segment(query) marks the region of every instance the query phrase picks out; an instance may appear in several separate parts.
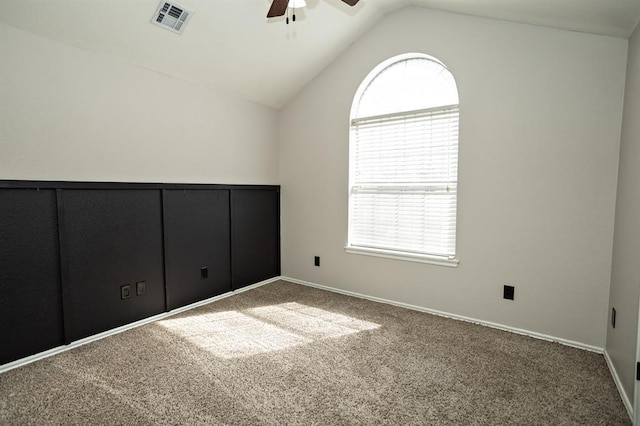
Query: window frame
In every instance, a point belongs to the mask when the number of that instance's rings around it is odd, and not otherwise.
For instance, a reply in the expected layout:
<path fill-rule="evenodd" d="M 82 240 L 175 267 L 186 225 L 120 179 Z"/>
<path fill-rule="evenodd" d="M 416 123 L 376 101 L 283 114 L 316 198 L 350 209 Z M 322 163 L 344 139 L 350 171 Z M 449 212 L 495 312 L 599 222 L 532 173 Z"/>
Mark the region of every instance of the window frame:
<path fill-rule="evenodd" d="M 353 244 L 353 214 L 352 197 L 356 188 L 354 175 L 356 171 L 354 158 L 356 123 L 378 118 L 391 117 L 406 117 L 413 113 L 430 110 L 436 112 L 452 109 L 459 115 L 459 99 L 456 105 L 442 105 L 422 110 L 394 112 L 377 116 L 355 117 L 358 107 L 365 91 L 374 80 L 387 68 L 397 63 L 413 59 L 426 59 L 437 63 L 450 73 L 448 69 L 441 61 L 428 55 L 417 53 L 409 53 L 395 56 L 384 61 L 374 68 L 361 83 L 354 97 L 349 122 L 349 163 L 348 202 L 348 230 L 347 243 L 344 248 L 347 253 L 372 256 L 452 267 L 458 267 L 459 261 L 457 247 L 458 214 L 457 203 L 458 199 L 457 184 L 458 186 L 457 171 L 455 182 L 455 202 L 453 250 L 453 255 L 443 255 L 412 251 L 410 249 L 402 250 L 393 249 L 389 247 L 376 247 L 365 245 Z M 458 162 L 457 151 L 459 147 L 459 137 L 456 137 L 456 171 Z M 377 186 L 382 188 L 390 184 L 382 183 Z M 458 94 L 457 87 L 454 80 L 456 95 Z M 457 132 L 459 129 L 459 122 L 457 122 Z"/>

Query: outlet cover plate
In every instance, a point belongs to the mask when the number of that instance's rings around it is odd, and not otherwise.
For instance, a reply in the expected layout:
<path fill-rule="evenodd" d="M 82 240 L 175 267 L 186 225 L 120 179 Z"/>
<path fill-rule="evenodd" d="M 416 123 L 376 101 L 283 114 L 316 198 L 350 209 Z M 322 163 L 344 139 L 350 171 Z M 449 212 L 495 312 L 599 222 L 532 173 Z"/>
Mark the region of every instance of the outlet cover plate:
<path fill-rule="evenodd" d="M 127 284 L 120 287 L 121 298 L 122 300 L 127 299 L 131 297 L 131 285 Z"/>
<path fill-rule="evenodd" d="M 144 281 L 140 281 L 136 283 L 136 294 L 139 296 L 145 294 L 146 290 L 146 282 Z"/>
<path fill-rule="evenodd" d="M 504 299 L 510 300 L 514 300 L 515 290 L 514 286 L 506 285 L 504 285 L 503 296 Z"/>
<path fill-rule="evenodd" d="M 612 329 L 616 327 L 616 317 L 617 313 L 615 308 L 612 307 L 611 320 Z"/>

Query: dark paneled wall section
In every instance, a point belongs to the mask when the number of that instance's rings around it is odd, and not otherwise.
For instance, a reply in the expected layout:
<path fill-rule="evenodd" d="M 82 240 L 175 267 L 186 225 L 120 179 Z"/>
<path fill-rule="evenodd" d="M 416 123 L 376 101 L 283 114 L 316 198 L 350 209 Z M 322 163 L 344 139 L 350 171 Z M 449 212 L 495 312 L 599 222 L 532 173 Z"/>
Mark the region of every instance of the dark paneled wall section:
<path fill-rule="evenodd" d="M 230 290 L 231 286 L 230 231 L 230 220 L 229 191 L 219 190 L 196 191 L 166 190 L 163 197 L 164 205 L 165 240 L 167 291 L 167 301 L 169 310 L 217 295 Z M 268 272 L 274 273 L 275 269 Z"/>
<path fill-rule="evenodd" d="M 0 181 L 0 365 L 107 330 L 280 275 L 280 236 L 279 186 L 263 186 L 176 184 L 136 184 Z"/>

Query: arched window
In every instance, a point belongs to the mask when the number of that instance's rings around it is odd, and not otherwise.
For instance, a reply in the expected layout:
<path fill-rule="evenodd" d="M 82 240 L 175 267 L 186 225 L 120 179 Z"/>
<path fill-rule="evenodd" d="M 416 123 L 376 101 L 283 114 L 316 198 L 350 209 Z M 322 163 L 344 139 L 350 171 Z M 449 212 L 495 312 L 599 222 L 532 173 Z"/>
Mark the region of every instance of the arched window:
<path fill-rule="evenodd" d="M 351 113 L 350 147 L 349 230 L 347 251 L 451 265 L 455 265 L 456 231 L 459 104 L 455 78 L 442 63 L 430 56 L 419 54 L 406 54 L 389 59 L 378 66 L 366 77 L 355 96 Z"/>

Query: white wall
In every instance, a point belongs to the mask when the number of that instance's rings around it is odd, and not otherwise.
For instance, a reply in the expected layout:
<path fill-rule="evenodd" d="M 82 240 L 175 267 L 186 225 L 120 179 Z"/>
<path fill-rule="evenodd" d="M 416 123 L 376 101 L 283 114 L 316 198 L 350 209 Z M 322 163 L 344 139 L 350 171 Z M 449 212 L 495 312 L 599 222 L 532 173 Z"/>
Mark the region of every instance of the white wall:
<path fill-rule="evenodd" d="M 175 182 L 253 184 L 278 184 L 277 110 L 262 106 L 164 75 L 128 64 L 113 58 L 66 45 L 7 26 L 0 26 L 0 179 L 149 182 Z"/>
<path fill-rule="evenodd" d="M 616 210 L 610 297 L 609 307 L 615 307 L 617 314 L 616 328 L 608 327 L 606 349 L 619 376 L 625 392 L 630 400 L 633 401 L 634 389 L 636 347 L 638 324 L 638 315 L 640 291 L 640 123 L 639 119 L 640 115 L 640 27 L 637 27 L 629 41 L 629 49 L 622 129 Z"/>
<path fill-rule="evenodd" d="M 280 182 L 282 186 L 282 241 L 283 275 L 328 286 L 511 326 L 603 349 L 605 343 L 618 158 L 627 44 L 625 40 L 491 20 L 407 7 L 384 18 L 304 89 L 280 114 Z M 460 94 L 461 115 L 458 230 L 457 251 L 461 261 L 458 269 L 344 253 L 347 235 L 348 126 L 351 103 L 359 84 L 376 65 L 392 56 L 411 51 L 429 54 L 444 62 L 456 77 Z M 502 286 L 508 283 L 516 286 L 516 301 L 502 300 Z M 321 267 L 313 267 L 313 255 L 321 256 Z"/>

